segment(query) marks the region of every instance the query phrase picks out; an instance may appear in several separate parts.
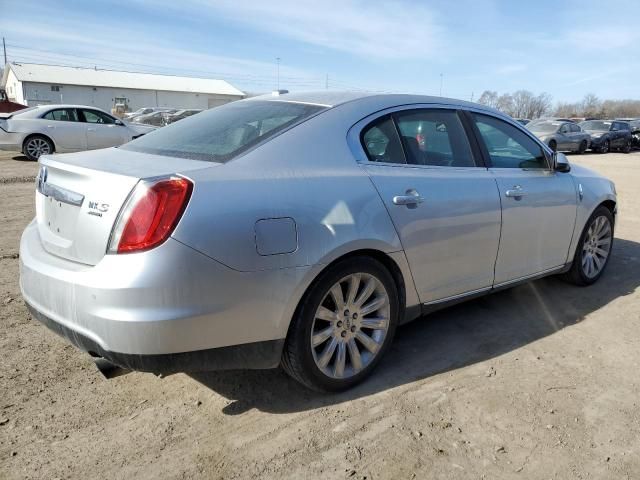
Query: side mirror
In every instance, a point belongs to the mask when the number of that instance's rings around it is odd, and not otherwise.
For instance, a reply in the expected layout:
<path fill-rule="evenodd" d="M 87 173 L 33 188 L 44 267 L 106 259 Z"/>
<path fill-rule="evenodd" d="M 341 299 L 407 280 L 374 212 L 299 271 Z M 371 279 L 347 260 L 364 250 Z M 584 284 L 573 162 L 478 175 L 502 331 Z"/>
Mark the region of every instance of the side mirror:
<path fill-rule="evenodd" d="M 123 126 L 125 125 L 123 121 L 118 119 L 116 119 L 115 122 L 116 125 Z"/>
<path fill-rule="evenodd" d="M 562 153 L 558 152 L 554 152 L 552 159 L 553 166 L 553 170 L 558 172 L 565 173 L 570 172 L 571 168 L 570 164 L 566 156 Z"/>

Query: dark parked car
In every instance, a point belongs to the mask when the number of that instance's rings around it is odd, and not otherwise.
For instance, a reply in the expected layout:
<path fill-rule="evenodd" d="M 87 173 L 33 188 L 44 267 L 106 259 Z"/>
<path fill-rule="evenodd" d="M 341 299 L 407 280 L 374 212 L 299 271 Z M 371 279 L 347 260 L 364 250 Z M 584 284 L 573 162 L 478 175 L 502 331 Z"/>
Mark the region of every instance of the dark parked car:
<path fill-rule="evenodd" d="M 184 109 L 176 111 L 175 113 L 163 113 L 163 121 L 165 125 L 167 125 L 201 112 L 201 109 Z"/>
<path fill-rule="evenodd" d="M 631 137 L 632 148 L 640 149 L 640 118 L 627 118 L 623 119 L 616 119 L 616 120 L 629 123 L 631 129 L 632 139 Z"/>
<path fill-rule="evenodd" d="M 530 119 L 522 118 L 516 118 L 515 120 L 519 123 L 525 126 L 531 122 L 531 120 Z"/>
<path fill-rule="evenodd" d="M 531 132 L 535 134 L 538 138 L 549 146 L 554 151 L 569 151 L 583 153 L 588 149 L 591 141 L 589 134 L 583 131 L 579 125 L 573 122 L 567 121 L 545 121 L 538 122 L 528 127 Z"/>
<path fill-rule="evenodd" d="M 629 123 L 615 120 L 590 120 L 579 123 L 583 130 L 590 134 L 591 138 L 591 150 L 601 153 L 606 153 L 613 149 L 618 149 L 625 153 L 630 153 L 632 142 L 631 128 Z"/>
<path fill-rule="evenodd" d="M 134 117 L 133 122 L 138 123 L 149 125 L 158 126 L 164 126 L 164 116 L 167 114 L 172 114 L 178 111 L 175 109 L 169 109 L 171 110 L 157 111 L 151 113 Z"/>

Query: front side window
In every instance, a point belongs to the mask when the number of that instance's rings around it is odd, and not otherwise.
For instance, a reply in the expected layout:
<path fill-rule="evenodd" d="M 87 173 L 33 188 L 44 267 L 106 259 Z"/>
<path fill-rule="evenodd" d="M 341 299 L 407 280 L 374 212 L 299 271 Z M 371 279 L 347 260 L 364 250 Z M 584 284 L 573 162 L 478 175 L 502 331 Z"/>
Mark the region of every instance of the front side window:
<path fill-rule="evenodd" d="M 269 101 L 252 100 L 234 102 L 203 112 L 149 133 L 119 148 L 147 153 L 216 162 L 226 162 L 254 146 L 299 123 L 326 108 L 322 106 L 280 101 Z"/>
<path fill-rule="evenodd" d="M 362 136 L 362 143 L 367 154 L 368 159 L 373 162 L 394 163 L 405 164 L 405 159 L 401 144 L 393 121 L 390 115 L 377 120 L 363 131 Z"/>
<path fill-rule="evenodd" d="M 111 124 L 115 123 L 115 119 L 105 113 L 94 110 L 82 110 L 85 120 L 85 122 L 89 123 L 104 124 Z"/>
<path fill-rule="evenodd" d="M 531 169 L 548 168 L 546 157 L 541 146 L 522 131 L 504 121 L 490 116 L 474 113 L 473 118 L 483 140 L 494 168 L 510 168 Z"/>
<path fill-rule="evenodd" d="M 569 124 L 563 124 L 560 130 L 560 133 L 566 134 L 570 132 L 570 128 Z"/>
<path fill-rule="evenodd" d="M 576 133 L 582 132 L 581 131 L 581 129 L 579 125 L 575 124 L 571 124 L 571 132 Z"/>
<path fill-rule="evenodd" d="M 42 118 L 49 120 L 60 121 L 67 121 L 74 122 L 78 121 L 77 114 L 75 109 L 55 109 L 57 110 L 52 110 L 46 113 Z"/>
<path fill-rule="evenodd" d="M 475 163 L 464 129 L 456 112 L 452 110 L 424 109 L 402 112 L 394 115 L 401 137 L 408 164 L 436 166 L 465 167 L 474 167 Z"/>

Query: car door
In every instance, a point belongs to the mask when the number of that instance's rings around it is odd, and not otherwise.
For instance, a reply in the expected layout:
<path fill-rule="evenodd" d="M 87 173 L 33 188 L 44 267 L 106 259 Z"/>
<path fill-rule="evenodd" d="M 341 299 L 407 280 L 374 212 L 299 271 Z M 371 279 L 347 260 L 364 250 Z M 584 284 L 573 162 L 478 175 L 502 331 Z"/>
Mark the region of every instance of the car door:
<path fill-rule="evenodd" d="M 44 133 L 53 140 L 58 152 L 66 152 L 77 151 L 86 149 L 86 138 L 84 125 L 78 121 L 78 117 L 76 109 L 72 108 L 58 108 L 46 112 L 41 118 L 43 125 Z"/>
<path fill-rule="evenodd" d="M 568 123 L 564 123 L 560 128 L 558 132 L 558 140 L 557 151 L 564 151 L 573 149 L 570 126 Z"/>
<path fill-rule="evenodd" d="M 621 122 L 613 122 L 611 127 L 612 135 L 611 147 L 616 148 L 624 148 L 627 138 L 627 133 L 625 124 Z"/>
<path fill-rule="evenodd" d="M 471 114 L 486 162 L 490 165 L 489 170 L 494 176 L 500 195 L 502 207 L 502 225 L 499 250 L 495 267 L 495 285 L 499 285 L 545 272 L 566 264 L 576 216 L 577 196 L 573 180 L 569 174 L 550 170 L 548 157 L 540 143 L 522 129 L 500 118 L 479 113 Z"/>
<path fill-rule="evenodd" d="M 128 141 L 128 129 L 122 124 L 116 123 L 116 119 L 105 113 L 97 110 L 89 109 L 80 109 L 81 115 L 85 125 L 87 145 L 87 149 L 97 149 L 111 147 L 120 145 Z"/>
<path fill-rule="evenodd" d="M 408 260 L 420 299 L 424 303 L 431 303 L 490 288 L 493 281 L 493 271 L 498 248 L 500 224 L 500 203 L 493 176 L 474 155 L 458 113 L 454 109 L 414 108 L 387 114 L 377 118 L 366 125 L 358 138 L 367 156 L 361 164 L 367 171 L 388 211 L 398 233 Z"/>
<path fill-rule="evenodd" d="M 585 141 L 586 137 L 580 126 L 576 124 L 570 124 L 571 131 L 571 135 L 573 140 L 573 145 L 572 149 L 574 150 L 579 151 L 581 143 Z"/>

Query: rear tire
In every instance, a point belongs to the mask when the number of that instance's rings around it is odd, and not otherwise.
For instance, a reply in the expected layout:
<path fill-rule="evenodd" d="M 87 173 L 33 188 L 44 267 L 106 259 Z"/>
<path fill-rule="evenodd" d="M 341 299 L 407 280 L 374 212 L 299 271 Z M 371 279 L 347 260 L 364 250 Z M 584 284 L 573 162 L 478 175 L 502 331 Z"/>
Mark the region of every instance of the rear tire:
<path fill-rule="evenodd" d="M 623 153 L 627 154 L 631 152 L 632 145 L 631 144 L 631 140 L 628 140 L 622 150 Z"/>
<path fill-rule="evenodd" d="M 382 263 L 368 257 L 356 257 L 343 260 L 323 272 L 314 282 L 301 301 L 291 324 L 280 364 L 291 377 L 311 389 L 324 392 L 345 390 L 359 383 L 369 376 L 386 352 L 393 339 L 399 316 L 399 299 L 396 285 L 392 276 Z"/>
<path fill-rule="evenodd" d="M 37 161 L 41 155 L 49 154 L 54 152 L 54 147 L 52 142 L 46 137 L 42 135 L 33 135 L 26 138 L 23 145 L 23 153 L 30 161 Z"/>
<path fill-rule="evenodd" d="M 595 283 L 603 273 L 611 256 L 614 238 L 614 219 L 610 209 L 600 205 L 594 212 L 586 223 L 577 246 L 571 269 L 561 276 L 565 281 L 580 286 L 586 286 Z M 606 256 L 602 258 L 605 251 Z"/>
<path fill-rule="evenodd" d="M 584 154 L 586 151 L 588 146 L 586 140 L 584 140 L 580 143 L 578 151 L 579 154 Z"/>

